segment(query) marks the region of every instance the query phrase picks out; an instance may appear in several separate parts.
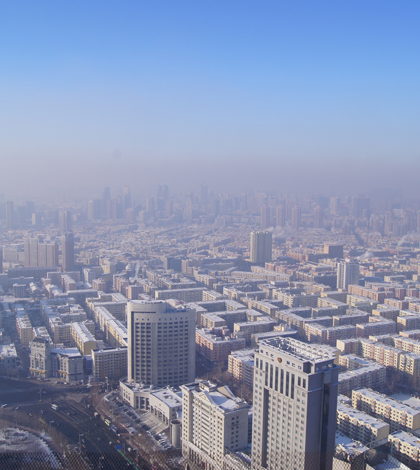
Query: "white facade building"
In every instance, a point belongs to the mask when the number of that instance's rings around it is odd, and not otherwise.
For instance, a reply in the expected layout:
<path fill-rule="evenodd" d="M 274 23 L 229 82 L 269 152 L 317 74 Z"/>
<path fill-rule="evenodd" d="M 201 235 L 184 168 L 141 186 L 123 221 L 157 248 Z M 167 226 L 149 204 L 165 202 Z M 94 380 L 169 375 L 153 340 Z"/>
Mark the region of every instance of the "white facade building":
<path fill-rule="evenodd" d="M 175 386 L 192 382 L 195 378 L 195 310 L 183 307 L 174 308 L 164 301 L 148 301 L 134 300 L 127 303 L 128 349 L 128 381 L 163 387 L 169 385 Z"/>

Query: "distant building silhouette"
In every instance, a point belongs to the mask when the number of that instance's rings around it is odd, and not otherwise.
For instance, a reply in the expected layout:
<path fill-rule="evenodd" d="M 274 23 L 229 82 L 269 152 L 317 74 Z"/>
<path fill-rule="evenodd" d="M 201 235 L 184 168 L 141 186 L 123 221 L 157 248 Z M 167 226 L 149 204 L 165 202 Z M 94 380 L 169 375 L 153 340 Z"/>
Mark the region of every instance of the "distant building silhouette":
<path fill-rule="evenodd" d="M 251 232 L 250 239 L 250 261 L 253 263 L 261 264 L 272 260 L 272 233 L 268 231 L 255 231 Z"/>
<path fill-rule="evenodd" d="M 72 232 L 66 232 L 62 237 L 62 268 L 64 272 L 74 271 L 74 265 L 75 267 L 74 258 L 74 236 Z"/>

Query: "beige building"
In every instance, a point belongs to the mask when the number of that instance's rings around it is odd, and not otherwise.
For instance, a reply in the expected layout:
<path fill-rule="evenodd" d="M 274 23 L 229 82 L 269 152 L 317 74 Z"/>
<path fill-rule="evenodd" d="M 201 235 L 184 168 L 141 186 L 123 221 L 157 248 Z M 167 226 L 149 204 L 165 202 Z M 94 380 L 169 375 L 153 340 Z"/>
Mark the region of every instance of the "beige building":
<path fill-rule="evenodd" d="M 200 382 L 181 386 L 182 394 L 182 453 L 184 458 L 191 463 L 192 468 L 199 467 L 213 469 L 224 468 L 225 454 L 229 451 L 233 453 L 248 446 L 248 414 L 250 407 L 245 401 L 236 397 L 227 386 L 219 387 L 209 382 Z"/>
<path fill-rule="evenodd" d="M 414 409 L 385 395 L 378 393 L 366 388 L 361 388 L 352 392 L 352 407 L 365 412 L 390 424 L 390 432 L 394 432 L 400 430 L 417 430 L 420 426 L 420 411 Z"/>
<path fill-rule="evenodd" d="M 96 340 L 91 333 L 87 328 L 83 322 L 74 322 L 69 325 L 71 325 L 71 329 L 72 345 L 77 347 L 81 354 L 86 355 L 90 355 L 93 349 L 97 348 Z"/>
<path fill-rule="evenodd" d="M 31 322 L 28 315 L 24 314 L 20 314 L 18 313 L 16 317 L 16 326 L 19 337 L 22 345 L 27 347 L 32 340 L 33 338 L 33 331 Z"/>
<path fill-rule="evenodd" d="M 155 293 L 155 300 L 162 300 L 175 299 L 180 300 L 186 303 L 191 302 L 197 302 L 202 300 L 203 296 L 204 287 L 200 287 L 196 288 L 179 289 L 161 290 L 157 290 Z"/>
<path fill-rule="evenodd" d="M 400 462 L 412 469 L 418 469 L 420 461 L 420 442 L 418 437 L 403 431 L 398 431 L 389 435 L 390 451 L 391 455 L 395 457 Z"/>
<path fill-rule="evenodd" d="M 359 441 L 364 444 L 373 444 L 373 448 L 381 441 L 387 440 L 390 428 L 388 423 L 386 423 L 352 407 L 339 401 L 337 405 L 337 430 L 354 440 Z"/>
<path fill-rule="evenodd" d="M 237 381 L 245 384 L 252 388 L 253 386 L 254 365 L 254 361 L 255 349 L 247 349 L 233 352 L 228 356 L 228 368 L 227 372 Z"/>
<path fill-rule="evenodd" d="M 97 381 L 102 381 L 106 379 L 118 379 L 127 375 L 127 347 L 123 348 L 116 348 L 94 349 L 92 351 L 92 355 L 93 367 L 92 367 L 94 379 Z"/>
<path fill-rule="evenodd" d="M 196 330 L 195 335 L 196 351 L 213 362 L 219 362 L 226 361 L 233 350 L 234 351 L 245 348 L 245 339 L 236 337 L 230 335 L 230 330 L 226 327 L 219 328 L 205 329 Z"/>

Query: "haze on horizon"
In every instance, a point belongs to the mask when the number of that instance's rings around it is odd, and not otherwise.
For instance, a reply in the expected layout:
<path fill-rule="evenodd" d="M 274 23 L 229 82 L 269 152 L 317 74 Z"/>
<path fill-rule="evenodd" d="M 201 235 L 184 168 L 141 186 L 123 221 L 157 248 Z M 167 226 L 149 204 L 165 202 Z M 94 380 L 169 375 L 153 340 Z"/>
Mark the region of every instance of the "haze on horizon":
<path fill-rule="evenodd" d="M 233 1 L 88 2 L 27 1 L 3 3 L 0 8 L 0 157 L 1 168 L 0 191 L 6 198 L 50 199 L 66 193 L 88 198 L 99 196 L 102 187 L 120 188 L 127 183 L 133 191 L 165 183 L 173 189 L 197 189 L 202 181 L 215 191 L 242 191 L 249 188 L 281 191 L 309 191 L 328 194 L 367 192 L 373 188 L 403 189 L 406 196 L 418 195 L 418 176 L 420 172 L 420 95 L 420 32 L 418 26 L 419 2 L 363 1 Z"/>

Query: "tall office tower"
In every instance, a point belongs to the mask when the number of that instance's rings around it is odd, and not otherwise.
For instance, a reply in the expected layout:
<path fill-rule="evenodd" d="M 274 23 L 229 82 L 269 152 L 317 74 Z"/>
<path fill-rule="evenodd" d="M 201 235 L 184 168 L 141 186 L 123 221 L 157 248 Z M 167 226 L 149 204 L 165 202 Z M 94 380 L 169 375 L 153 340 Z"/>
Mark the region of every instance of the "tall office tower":
<path fill-rule="evenodd" d="M 127 303 L 128 355 L 128 380 L 132 382 L 148 384 L 160 387 L 169 385 L 174 386 L 192 382 L 195 378 L 195 310 L 187 307 L 175 308 L 164 301 L 142 301 L 134 300 Z"/>
<path fill-rule="evenodd" d="M 335 356 L 329 347 L 307 344 L 291 338 L 263 340 L 259 344 L 259 350 L 255 353 L 252 454 L 252 470 L 330 470 L 335 449 L 336 413 L 338 389 L 338 373 L 339 367 L 334 364 Z"/>
<path fill-rule="evenodd" d="M 87 211 L 88 220 L 92 221 L 100 219 L 102 216 L 102 205 L 103 201 L 102 200 L 94 199 L 95 200 L 91 200 L 88 202 Z M 67 231 L 69 230 L 64 230 Z"/>
<path fill-rule="evenodd" d="M 318 228 L 318 229 L 323 227 L 323 210 L 321 206 L 316 206 L 314 210 L 314 228 Z"/>
<path fill-rule="evenodd" d="M 417 214 L 417 233 L 420 233 L 420 210 Z"/>
<path fill-rule="evenodd" d="M 340 203 L 340 198 L 338 197 L 331 197 L 330 200 L 330 206 L 329 204 L 331 214 L 335 215 L 339 215 Z"/>
<path fill-rule="evenodd" d="M 200 201 L 200 202 L 202 205 L 206 205 L 208 202 L 208 186 L 203 184 L 201 184 Z"/>
<path fill-rule="evenodd" d="M 250 237 L 250 261 L 253 263 L 261 264 L 272 260 L 272 233 L 267 231 L 252 231 Z"/>
<path fill-rule="evenodd" d="M 6 228 L 10 230 L 14 228 L 14 218 L 13 201 L 7 201 L 6 204 Z"/>
<path fill-rule="evenodd" d="M 266 205 L 265 205 L 261 207 L 261 229 L 265 230 L 266 229 L 270 227 L 270 207 Z"/>
<path fill-rule="evenodd" d="M 276 210 L 276 226 L 279 227 L 284 227 L 286 222 L 286 213 L 284 205 L 279 205 Z"/>
<path fill-rule="evenodd" d="M 38 243 L 38 267 L 52 267 L 59 266 L 59 257 L 58 244 L 55 242 L 51 243 Z"/>
<path fill-rule="evenodd" d="M 162 190 L 162 198 L 163 198 L 165 202 L 169 199 L 169 189 L 168 185 L 163 185 Z"/>
<path fill-rule="evenodd" d="M 25 267 L 38 267 L 38 249 L 39 241 L 38 237 L 25 237 L 24 240 L 24 261 Z"/>
<path fill-rule="evenodd" d="M 62 235 L 66 232 L 68 232 L 72 230 L 72 216 L 70 211 L 69 211 L 64 210 L 59 212 L 59 231 L 60 235 Z"/>
<path fill-rule="evenodd" d="M 197 468 L 220 469 L 225 468 L 224 461 L 225 454 L 231 455 L 231 453 L 247 447 L 248 443 L 248 414 L 250 407 L 246 402 L 238 398 L 225 386 L 219 386 L 207 381 L 181 386 L 183 402 L 182 425 L 182 452 L 185 459 L 191 463 L 187 468 Z"/>
<path fill-rule="evenodd" d="M 74 236 L 72 232 L 66 232 L 62 237 L 62 270 L 65 272 L 74 271 L 75 267 L 74 258 Z"/>
<path fill-rule="evenodd" d="M 3 272 L 3 247 L 4 246 L 0 245 L 0 274 L 4 273 Z"/>
<path fill-rule="evenodd" d="M 292 229 L 294 230 L 298 230 L 301 226 L 301 208 L 299 205 L 295 205 L 292 210 Z"/>
<path fill-rule="evenodd" d="M 360 276 L 359 265 L 358 261 L 352 258 L 348 257 L 346 259 L 339 262 L 337 266 L 337 289 L 347 289 L 349 285 L 354 284 L 358 285 Z"/>

